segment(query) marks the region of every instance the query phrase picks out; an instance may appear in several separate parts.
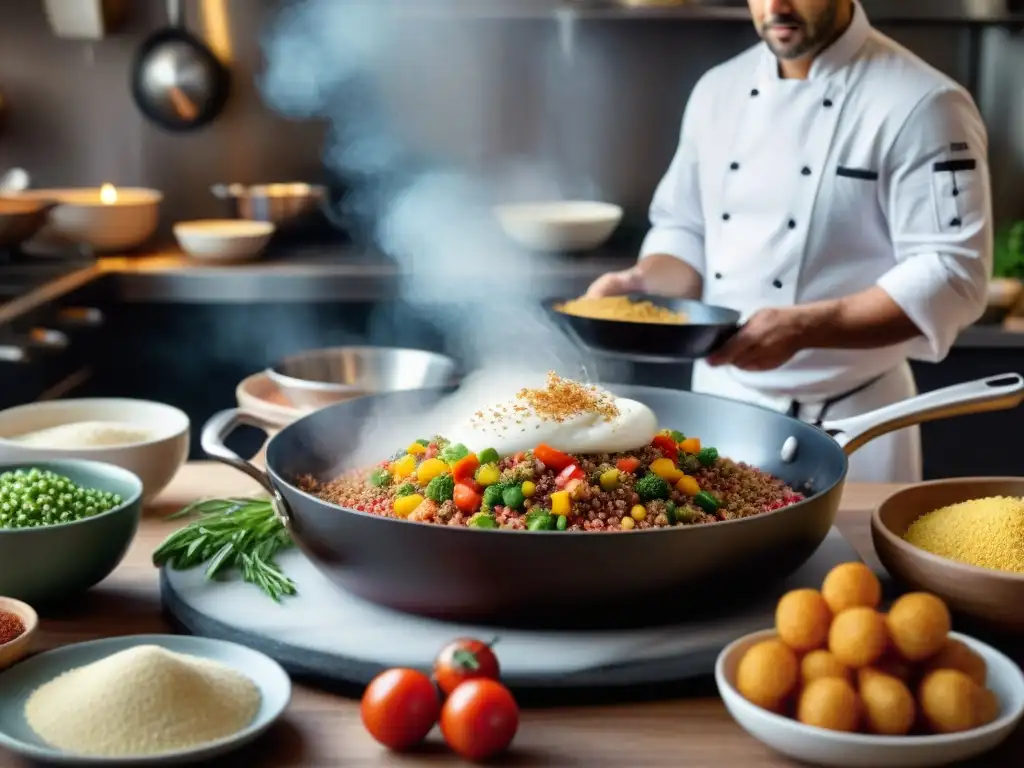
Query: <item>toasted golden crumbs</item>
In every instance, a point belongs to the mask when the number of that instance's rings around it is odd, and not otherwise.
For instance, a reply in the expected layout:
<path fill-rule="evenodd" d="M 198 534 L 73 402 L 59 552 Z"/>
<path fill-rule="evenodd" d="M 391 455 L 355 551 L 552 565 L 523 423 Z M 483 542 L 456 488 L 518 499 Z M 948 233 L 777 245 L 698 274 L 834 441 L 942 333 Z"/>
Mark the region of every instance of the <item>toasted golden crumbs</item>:
<path fill-rule="evenodd" d="M 521 389 L 516 398 L 527 403 L 540 418 L 560 422 L 583 413 L 596 413 L 602 416 L 607 422 L 619 415 L 619 410 L 611 396 L 594 386 L 587 386 L 571 380 L 562 378 L 552 371 L 547 374 L 546 387 L 537 389 Z"/>
<path fill-rule="evenodd" d="M 648 300 L 634 301 L 624 296 L 596 298 L 580 298 L 568 301 L 555 308 L 565 314 L 594 319 L 613 320 L 628 322 L 663 324 L 684 324 L 688 322 L 687 316 L 657 305 Z"/>
<path fill-rule="evenodd" d="M 561 423 L 570 418 L 585 413 L 596 413 L 608 422 L 618 416 L 620 412 L 611 395 L 591 385 L 585 385 L 559 376 L 552 371 L 547 374 L 545 387 L 535 389 L 523 388 L 516 395 L 516 402 L 509 408 L 502 406 L 489 409 L 486 413 L 478 411 L 470 421 L 475 424 L 482 422 L 505 429 L 509 428 L 507 422 L 523 425 L 523 416 L 533 413 L 542 420 Z"/>

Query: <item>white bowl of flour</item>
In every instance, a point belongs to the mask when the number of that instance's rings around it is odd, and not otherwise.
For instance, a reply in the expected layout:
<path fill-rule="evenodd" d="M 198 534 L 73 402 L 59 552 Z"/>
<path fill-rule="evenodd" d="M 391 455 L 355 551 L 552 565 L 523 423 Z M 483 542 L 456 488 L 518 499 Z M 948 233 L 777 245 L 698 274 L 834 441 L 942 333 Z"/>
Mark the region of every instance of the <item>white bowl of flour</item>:
<path fill-rule="evenodd" d="M 151 500 L 167 486 L 187 459 L 191 425 L 186 414 L 173 406 L 151 401 L 117 398 L 58 400 L 27 404 L 0 411 L 0 465 L 64 459 L 83 459 L 109 463 L 131 471 L 143 481 L 145 502 Z"/>

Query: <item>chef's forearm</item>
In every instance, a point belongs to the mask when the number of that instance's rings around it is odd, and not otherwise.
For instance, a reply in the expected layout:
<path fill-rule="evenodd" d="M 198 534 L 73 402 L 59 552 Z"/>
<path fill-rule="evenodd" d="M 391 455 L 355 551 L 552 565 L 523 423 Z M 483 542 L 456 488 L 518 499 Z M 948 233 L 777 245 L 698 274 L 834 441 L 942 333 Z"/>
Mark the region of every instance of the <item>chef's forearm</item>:
<path fill-rule="evenodd" d="M 686 262 L 679 258 L 669 254 L 653 253 L 642 258 L 635 268 L 643 281 L 645 292 L 657 295 L 696 299 L 701 297 L 703 280 L 699 272 Z"/>
<path fill-rule="evenodd" d="M 805 304 L 807 335 L 807 348 L 838 349 L 872 349 L 898 344 L 923 334 L 918 327 L 885 290 L 876 285 L 856 294 L 838 299 Z"/>

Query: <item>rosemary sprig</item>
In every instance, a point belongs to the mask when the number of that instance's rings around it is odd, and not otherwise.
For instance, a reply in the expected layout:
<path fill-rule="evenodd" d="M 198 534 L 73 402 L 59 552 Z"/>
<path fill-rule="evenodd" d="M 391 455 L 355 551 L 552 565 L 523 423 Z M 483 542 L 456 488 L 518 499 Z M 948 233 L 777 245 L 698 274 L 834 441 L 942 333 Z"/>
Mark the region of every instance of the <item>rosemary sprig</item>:
<path fill-rule="evenodd" d="M 194 503 L 171 515 L 169 519 L 194 517 L 193 522 L 169 535 L 154 551 L 152 559 L 157 568 L 166 565 L 176 570 L 185 570 L 206 564 L 206 579 L 212 579 L 229 568 L 237 568 L 244 581 L 254 585 L 278 603 L 283 596 L 297 594 L 296 585 L 283 572 L 274 560 L 276 553 L 292 546 L 294 542 L 276 515 L 269 500 L 250 498 L 205 499 Z"/>

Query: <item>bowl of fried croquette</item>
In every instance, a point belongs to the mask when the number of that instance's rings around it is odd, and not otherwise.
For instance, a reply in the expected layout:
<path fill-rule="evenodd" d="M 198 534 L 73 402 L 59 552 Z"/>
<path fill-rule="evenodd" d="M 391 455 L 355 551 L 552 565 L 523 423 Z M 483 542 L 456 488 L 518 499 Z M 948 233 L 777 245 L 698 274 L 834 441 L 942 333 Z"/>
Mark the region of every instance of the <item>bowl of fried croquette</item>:
<path fill-rule="evenodd" d="M 871 523 L 873 544 L 879 559 L 894 579 L 911 589 L 929 591 L 943 598 L 954 613 L 980 626 L 1001 632 L 1024 633 L 1024 478 L 957 478 L 919 483 L 899 490 L 883 502 L 873 513 Z"/>
<path fill-rule="evenodd" d="M 940 598 L 925 592 L 909 593 L 895 601 L 887 612 L 881 611 L 881 587 L 875 574 L 861 562 L 840 564 L 827 575 L 820 589 L 798 589 L 783 595 L 776 606 L 775 627 L 745 636 L 726 647 L 717 658 L 715 680 L 728 712 L 750 735 L 792 759 L 822 766 L 938 766 L 982 755 L 1000 744 L 1013 732 L 1024 714 L 1024 675 L 1013 661 L 991 646 L 951 630 L 950 610 Z"/>

